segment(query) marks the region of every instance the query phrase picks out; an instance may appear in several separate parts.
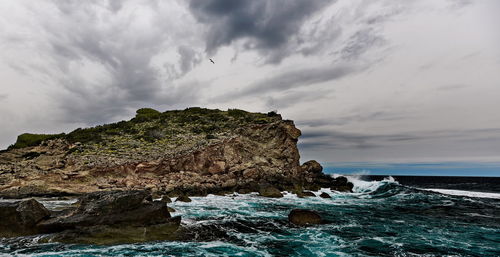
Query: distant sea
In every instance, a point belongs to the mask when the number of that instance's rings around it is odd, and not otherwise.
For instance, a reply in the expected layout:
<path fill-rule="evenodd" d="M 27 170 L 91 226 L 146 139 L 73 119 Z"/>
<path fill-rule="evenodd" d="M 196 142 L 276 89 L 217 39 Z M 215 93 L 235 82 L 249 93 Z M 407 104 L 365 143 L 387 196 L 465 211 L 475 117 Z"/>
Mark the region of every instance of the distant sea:
<path fill-rule="evenodd" d="M 500 256 L 500 178 L 464 177 L 349 175 L 349 180 L 354 183 L 354 193 L 338 193 L 325 188 L 315 192 L 316 196 L 325 191 L 333 197 L 328 199 L 318 197 L 300 198 L 288 193 L 283 198 L 273 199 L 259 197 L 255 194 L 222 196 L 193 197 L 193 201 L 189 203 L 175 202 L 169 205 L 178 211 L 172 214 L 182 216 L 182 224 L 191 235 L 190 239 L 181 241 L 160 241 L 144 243 L 103 246 L 81 245 L 53 243 L 45 244 L 38 243 L 40 236 L 9 239 L 0 239 L 0 256 L 427 256 Z M 308 227 L 295 227 L 287 221 L 287 214 L 296 207 L 318 211 L 325 220 L 325 224 Z M 50 208 L 60 207 L 65 202 L 53 199 L 43 199 L 43 203 Z"/>
<path fill-rule="evenodd" d="M 336 174 L 388 175 L 429 176 L 450 176 L 495 177 L 500 177 L 500 162 L 456 162 L 406 163 L 379 163 L 357 162 L 350 162 L 346 163 L 323 163 L 325 173 Z"/>

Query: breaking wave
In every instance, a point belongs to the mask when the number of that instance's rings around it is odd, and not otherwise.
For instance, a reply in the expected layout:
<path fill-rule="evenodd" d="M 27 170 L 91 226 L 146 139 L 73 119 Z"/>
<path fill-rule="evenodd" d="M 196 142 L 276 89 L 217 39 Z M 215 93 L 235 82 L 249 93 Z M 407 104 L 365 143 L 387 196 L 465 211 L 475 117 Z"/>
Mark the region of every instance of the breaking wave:
<path fill-rule="evenodd" d="M 433 256 L 500 256 L 500 201 L 495 194 L 435 189 L 422 189 L 402 185 L 391 176 L 379 181 L 364 181 L 362 176 L 349 176 L 349 180 L 354 184 L 353 193 L 342 193 L 324 189 L 314 192 L 318 196 L 323 192 L 330 194 L 332 198 L 299 198 L 287 191 L 283 198 L 275 199 L 263 198 L 253 194 L 237 194 L 226 196 L 193 197 L 190 203 L 175 202 L 168 205 L 177 210 L 173 215 L 182 215 L 183 237 L 178 241 L 167 241 L 108 246 L 70 245 L 54 243 L 50 244 L 38 244 L 36 236 L 0 241 L 0 255 L 37 256 L 63 255 L 72 256 L 227 256 Z M 287 214 L 294 208 L 312 209 L 320 213 L 326 224 L 308 227 L 296 227 L 287 222 Z M 56 202 L 53 206 L 59 207 L 65 202 Z"/>

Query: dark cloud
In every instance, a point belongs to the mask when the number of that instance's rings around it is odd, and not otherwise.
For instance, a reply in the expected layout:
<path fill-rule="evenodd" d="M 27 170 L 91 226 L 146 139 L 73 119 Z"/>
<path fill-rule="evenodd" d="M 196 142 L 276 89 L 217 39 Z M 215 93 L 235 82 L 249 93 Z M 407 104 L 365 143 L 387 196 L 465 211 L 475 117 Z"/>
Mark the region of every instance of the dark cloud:
<path fill-rule="evenodd" d="M 275 0 L 271 1 L 265 0 L 210 0 L 200 1 L 192 0 L 190 3 L 190 8 L 197 19 L 208 26 L 208 32 L 206 40 L 206 50 L 210 55 L 214 54 L 217 49 L 222 46 L 228 45 L 239 39 L 243 39 L 245 48 L 259 51 L 267 56 L 267 61 L 273 63 L 278 63 L 291 51 L 288 48 L 289 43 L 295 38 L 305 20 L 317 11 L 321 9 L 325 6 L 335 1 L 331 0 Z"/>
<path fill-rule="evenodd" d="M 0 94 L 0 101 L 2 101 L 8 98 L 8 94 Z"/>

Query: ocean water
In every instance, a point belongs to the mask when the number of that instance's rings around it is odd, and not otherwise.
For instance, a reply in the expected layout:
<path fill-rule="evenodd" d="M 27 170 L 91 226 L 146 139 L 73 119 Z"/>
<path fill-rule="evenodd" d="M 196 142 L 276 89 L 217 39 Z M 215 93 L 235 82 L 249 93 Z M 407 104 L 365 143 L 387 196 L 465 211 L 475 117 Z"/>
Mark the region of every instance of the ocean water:
<path fill-rule="evenodd" d="M 409 178 L 375 177 L 349 177 L 355 185 L 353 193 L 339 193 L 324 189 L 317 191 L 317 195 L 323 191 L 332 195 L 331 199 L 315 198 L 298 198 L 290 193 L 279 199 L 262 198 L 254 194 L 225 196 L 194 197 L 191 203 L 173 203 L 168 205 L 178 210 L 173 215 L 181 215 L 187 233 L 184 239 L 179 241 L 161 241 L 144 243 L 106 246 L 76 245 L 55 243 L 45 244 L 36 243 L 39 237 L 29 237 L 0 240 L 0 256 L 7 256 L 500 256 L 500 192 L 491 189 L 491 184 L 482 189 L 473 181 L 456 183 L 443 181 L 447 186 L 437 187 L 442 182 L 429 183 L 408 182 Z M 308 227 L 297 227 L 288 223 L 287 214 L 294 208 L 304 208 L 318 211 L 326 221 L 326 224 Z M 72 201 L 55 201 L 44 199 L 44 203 L 51 208 L 58 208 Z M 463 184 L 474 185 L 472 190 Z"/>

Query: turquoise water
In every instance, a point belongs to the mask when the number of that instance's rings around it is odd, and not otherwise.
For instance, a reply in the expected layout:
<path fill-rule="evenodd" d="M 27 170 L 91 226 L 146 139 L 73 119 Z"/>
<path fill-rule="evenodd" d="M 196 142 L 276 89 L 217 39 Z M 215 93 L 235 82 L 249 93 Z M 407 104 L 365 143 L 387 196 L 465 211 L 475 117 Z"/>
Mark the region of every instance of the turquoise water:
<path fill-rule="evenodd" d="M 312 198 L 299 199 L 290 193 L 279 199 L 262 198 L 252 194 L 247 195 L 195 197 L 191 203 L 174 203 L 169 205 L 178 211 L 174 214 L 183 216 L 183 225 L 188 232 L 184 240 L 108 246 L 94 246 L 57 244 L 39 244 L 36 237 L 4 240 L 0 241 L 0 255 L 33 256 L 235 256 L 500 256 L 500 194 L 492 193 L 486 194 L 457 191 L 446 194 L 404 186 L 391 179 L 375 182 L 365 182 L 351 178 L 355 184 L 355 193 L 337 193 L 326 190 L 321 190 L 332 194 L 332 199 Z M 291 225 L 287 222 L 287 216 L 290 210 L 295 208 L 304 208 L 316 210 L 327 220 L 327 224 L 304 228 Z"/>

